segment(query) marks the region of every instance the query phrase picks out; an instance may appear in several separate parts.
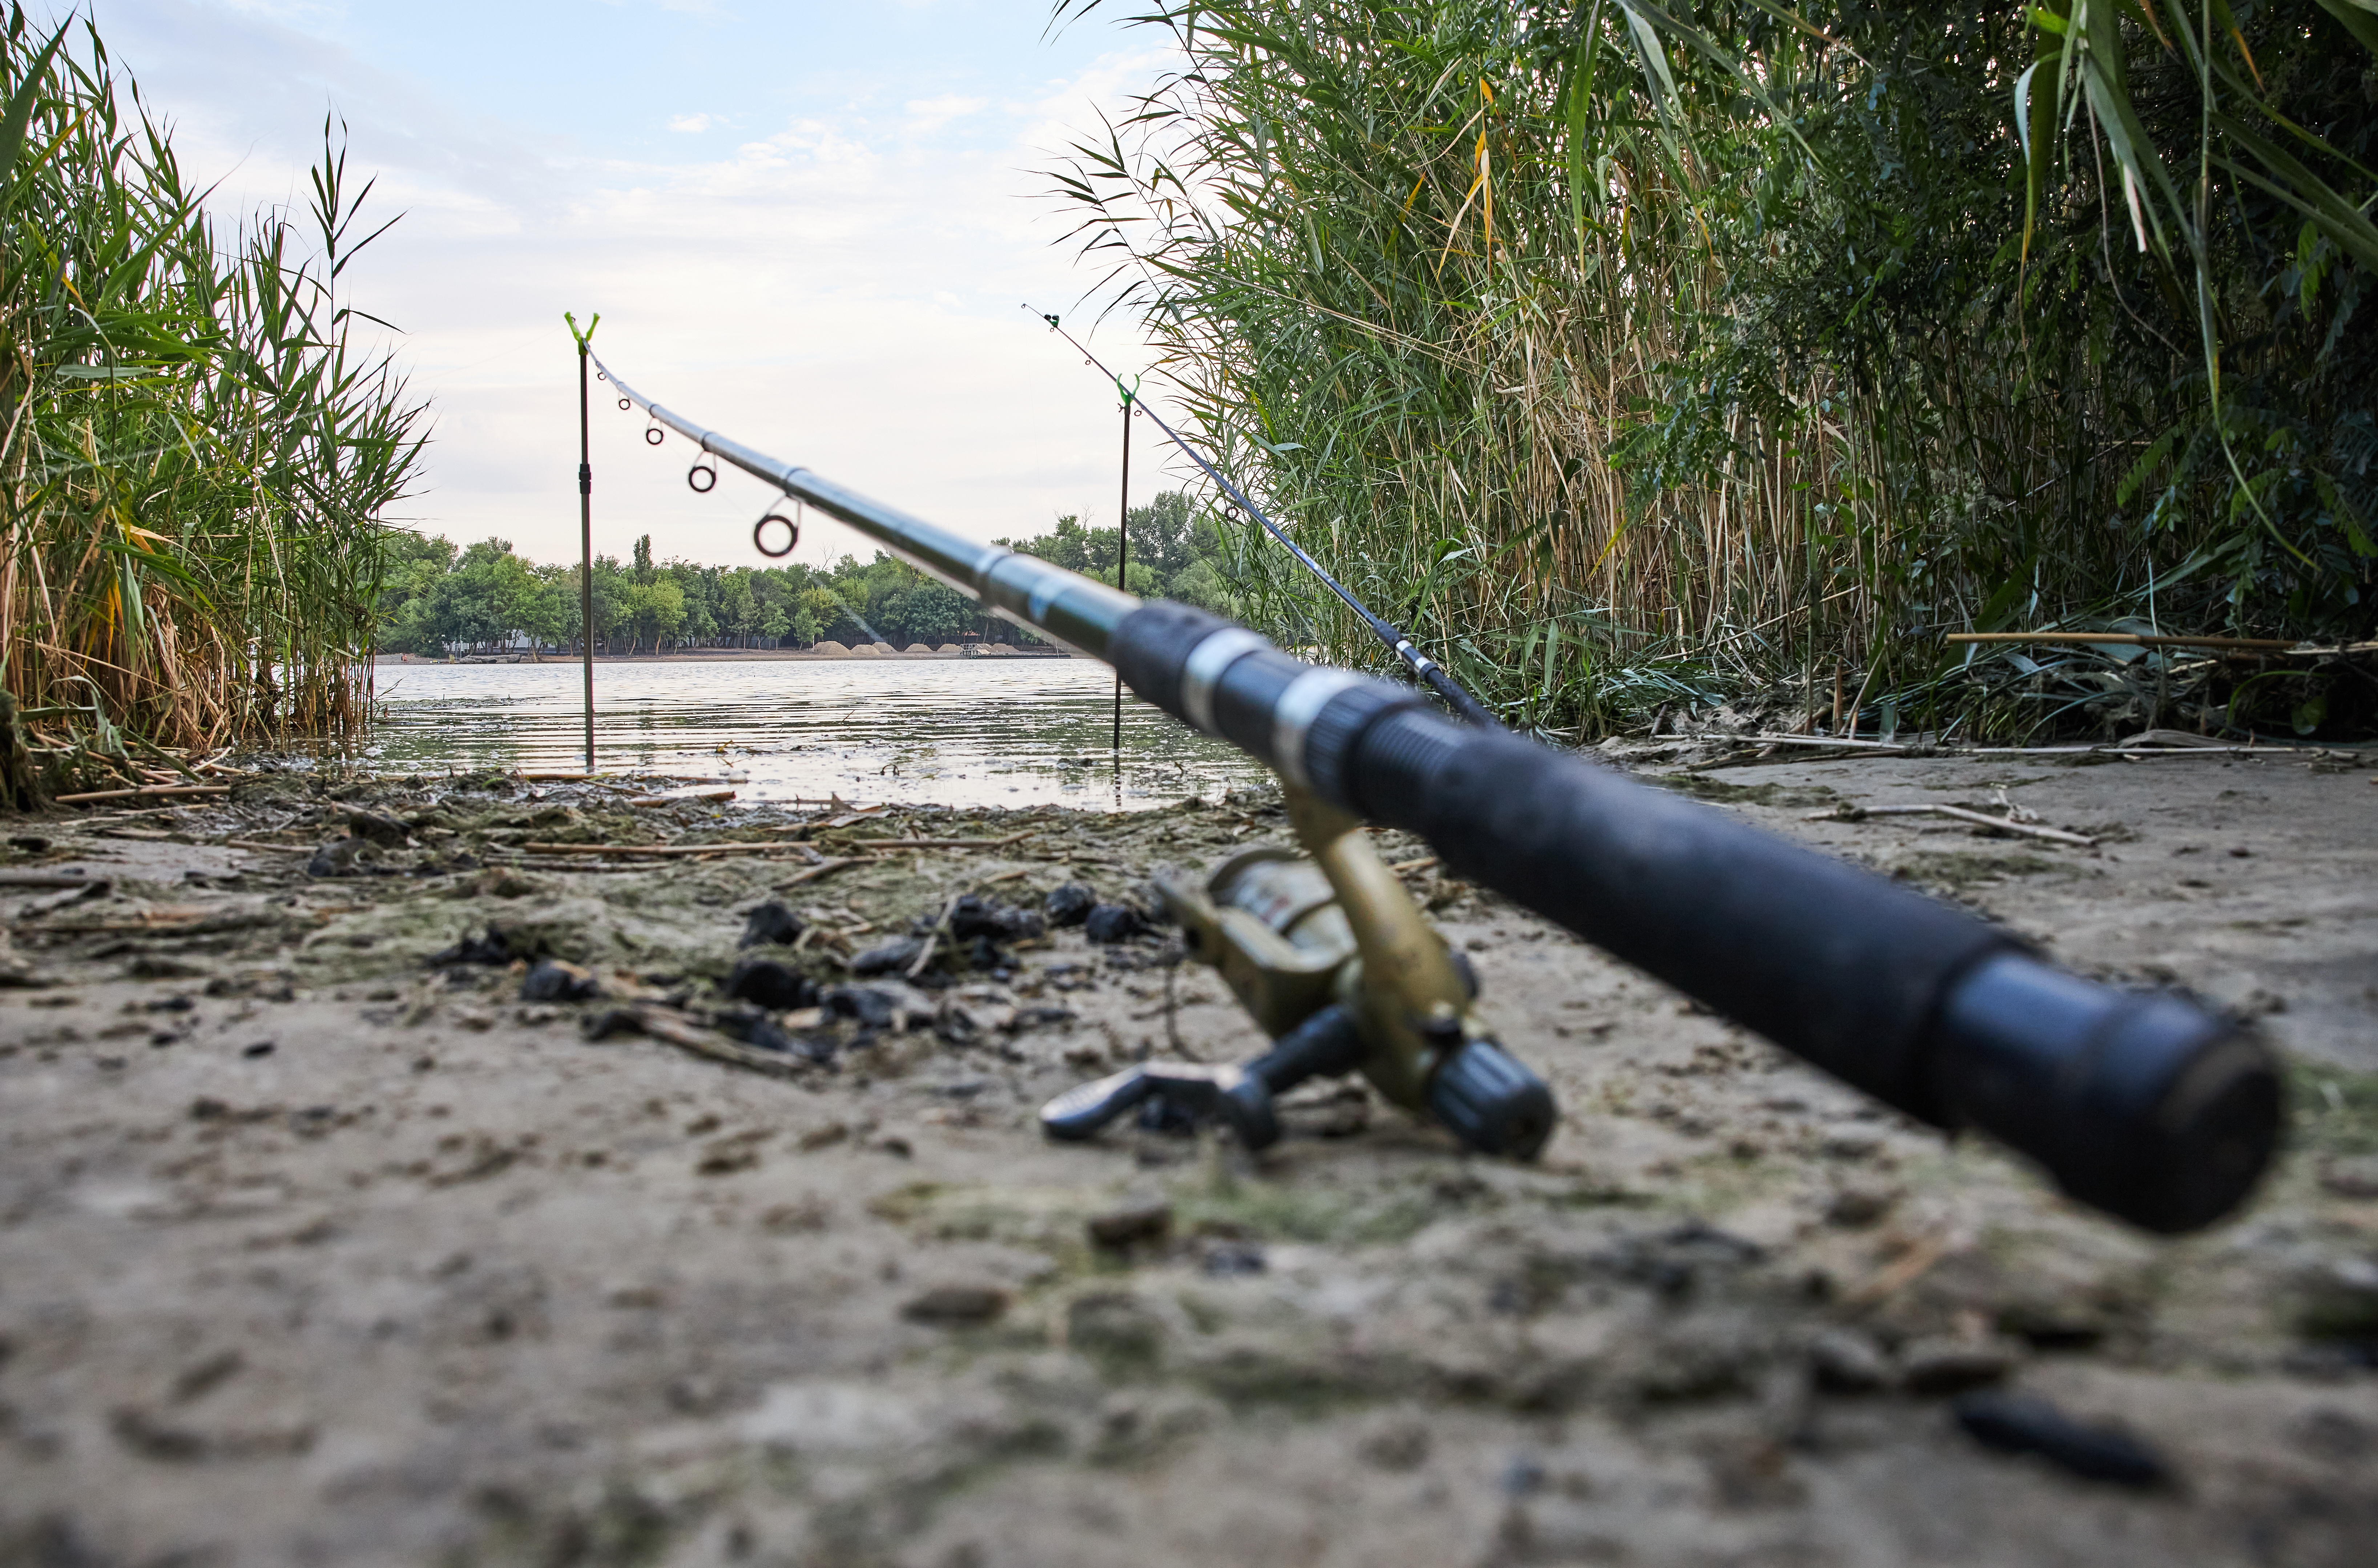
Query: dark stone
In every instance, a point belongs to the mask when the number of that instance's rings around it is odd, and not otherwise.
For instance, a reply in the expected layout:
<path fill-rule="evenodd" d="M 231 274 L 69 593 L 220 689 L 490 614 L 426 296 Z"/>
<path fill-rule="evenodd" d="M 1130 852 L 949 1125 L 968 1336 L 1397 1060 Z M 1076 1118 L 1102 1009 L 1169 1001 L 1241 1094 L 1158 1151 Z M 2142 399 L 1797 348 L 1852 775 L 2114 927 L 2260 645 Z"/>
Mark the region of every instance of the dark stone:
<path fill-rule="evenodd" d="M 318 849 L 306 865 L 306 874 L 312 878 L 347 877 L 356 874 L 356 859 L 366 840 L 343 836 L 326 843 Z"/>
<path fill-rule="evenodd" d="M 1041 915 L 971 894 L 958 898 L 950 914 L 951 936 L 963 942 L 985 938 L 994 942 L 1012 942 L 1040 937 L 1046 928 Z"/>
<path fill-rule="evenodd" d="M 349 835 L 386 847 L 402 847 L 408 843 L 410 835 L 406 824 L 392 818 L 355 807 L 349 807 L 344 813 L 344 822 Z"/>
<path fill-rule="evenodd" d="M 904 938 L 864 951 L 852 959 L 849 967 L 854 976 L 869 976 L 906 970 L 915 964 L 924 948 L 925 938 Z"/>
<path fill-rule="evenodd" d="M 1098 903 L 1094 890 L 1083 883 L 1065 883 L 1048 894 L 1043 904 L 1049 925 L 1061 928 L 1083 924 Z"/>
<path fill-rule="evenodd" d="M 1100 904 L 1089 912 L 1084 923 L 1086 938 L 1092 943 L 1104 945 L 1126 941 L 1139 935 L 1147 928 L 1145 920 L 1137 910 L 1126 904 Z"/>
<path fill-rule="evenodd" d="M 1123 1249 L 1141 1242 L 1159 1242 L 1170 1236 L 1174 1214 L 1170 1203 L 1159 1203 L 1119 1210 L 1091 1217 L 1085 1227 L 1092 1245 L 1104 1249 Z"/>
<path fill-rule="evenodd" d="M 890 992 L 871 987 L 836 987 L 823 993 L 820 1002 L 832 1015 L 857 1020 L 866 1029 L 879 1029 L 893 1026 L 899 1011 L 898 998 Z"/>
<path fill-rule="evenodd" d="M 1006 1292 L 999 1287 L 981 1285 L 943 1285 L 928 1290 L 902 1306 L 901 1315 L 909 1321 L 936 1326 L 960 1326 L 986 1323 L 1003 1314 L 1010 1299 Z"/>
<path fill-rule="evenodd" d="M 535 964 L 524 978 L 520 992 L 521 1000 L 532 1002 L 573 1002 L 593 999 L 602 992 L 600 983 L 592 973 L 581 967 L 559 961 L 547 959 Z"/>
<path fill-rule="evenodd" d="M 482 937 L 465 936 L 454 945 L 433 955 L 429 962 L 434 968 L 467 964 L 506 966 L 517 956 L 532 956 L 526 952 L 516 953 L 510 936 L 498 926 L 489 925 Z"/>
<path fill-rule="evenodd" d="M 582 1033 L 589 1041 L 600 1041 L 625 1035 L 643 1035 L 645 1031 L 643 1018 L 634 1008 L 619 1007 L 604 1010 L 588 1017 L 582 1026 Z"/>
<path fill-rule="evenodd" d="M 1267 1267 L 1266 1254 L 1260 1244 L 1248 1241 L 1223 1241 L 1213 1244 L 1207 1250 L 1201 1263 L 1202 1271 L 1209 1276 L 1227 1277 L 1260 1274 Z"/>
<path fill-rule="evenodd" d="M 787 1011 L 817 1004 L 817 988 L 813 981 L 790 966 L 770 959 L 749 959 L 739 962 L 723 986 L 727 997 L 752 1002 L 770 1011 Z"/>
<path fill-rule="evenodd" d="M 2003 1382 L 2014 1369 L 2012 1347 L 2002 1344 L 1975 1343 L 1956 1339 L 1936 1338 L 1915 1341 L 1903 1349 L 1901 1360 L 1904 1384 L 1909 1392 L 1924 1397 L 1952 1394 Z"/>
<path fill-rule="evenodd" d="M 790 945 L 797 941 L 805 928 L 804 923 L 783 902 L 771 900 L 748 912 L 746 928 L 739 943 L 739 949 L 760 945 Z"/>
<path fill-rule="evenodd" d="M 729 1037 L 753 1048 L 794 1056 L 820 1065 L 830 1065 L 838 1052 L 839 1043 L 830 1031 L 798 1035 L 786 1031 L 766 1013 L 755 1009 L 739 1009 L 712 1015 L 711 1023 Z"/>
<path fill-rule="evenodd" d="M 1960 1427 L 1981 1444 L 2005 1454 L 2035 1454 L 2081 1478 L 2141 1489 L 2163 1486 L 2173 1478 L 2168 1464 L 2156 1449 L 2120 1429 L 2078 1422 L 2046 1400 L 2034 1395 L 1984 1390 L 1961 1395 L 1951 1406 Z"/>
<path fill-rule="evenodd" d="M 1834 1329 L 1819 1334 L 1808 1345 L 1808 1367 L 1815 1385 L 1825 1392 L 1850 1394 L 1874 1393 L 1890 1385 L 1894 1371 L 1885 1355 L 1870 1337 L 1853 1329 Z"/>

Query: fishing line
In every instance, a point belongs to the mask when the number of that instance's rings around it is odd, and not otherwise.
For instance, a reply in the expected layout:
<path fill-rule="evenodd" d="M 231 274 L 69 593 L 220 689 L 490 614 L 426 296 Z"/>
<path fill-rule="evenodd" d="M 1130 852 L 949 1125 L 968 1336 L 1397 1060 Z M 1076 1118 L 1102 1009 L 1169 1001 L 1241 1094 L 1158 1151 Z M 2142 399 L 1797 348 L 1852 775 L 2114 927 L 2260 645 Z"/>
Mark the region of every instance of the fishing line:
<path fill-rule="evenodd" d="M 1128 405 L 1135 404 L 1244 514 L 1254 519 L 1369 627 L 1375 636 L 1413 675 L 1469 722 L 1486 728 L 1501 727 L 1493 714 L 1433 660 L 1419 652 L 1404 633 L 1365 606 L 1205 458 L 1077 340 L 1061 327 L 1058 316 L 1034 311 L 1028 304 L 1021 306 L 1047 322 L 1051 330 L 1083 354 L 1085 362 L 1113 381 Z"/>

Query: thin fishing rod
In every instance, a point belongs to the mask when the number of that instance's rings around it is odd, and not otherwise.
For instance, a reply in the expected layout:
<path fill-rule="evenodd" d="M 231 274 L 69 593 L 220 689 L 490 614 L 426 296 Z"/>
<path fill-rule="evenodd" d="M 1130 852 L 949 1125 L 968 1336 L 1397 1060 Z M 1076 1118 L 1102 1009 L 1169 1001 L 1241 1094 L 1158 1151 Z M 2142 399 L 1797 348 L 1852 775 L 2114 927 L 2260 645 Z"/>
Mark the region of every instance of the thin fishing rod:
<path fill-rule="evenodd" d="M 1183 604 L 1142 601 L 1106 583 L 927 522 L 654 406 L 593 360 L 626 406 L 645 405 L 655 446 L 672 429 L 701 444 L 703 491 L 730 464 L 833 516 L 1006 617 L 1115 666 L 1142 699 L 1270 767 L 1317 812 L 1339 811 L 1418 835 L 1453 877 L 1501 893 L 1915 1119 L 1946 1129 L 1978 1126 L 2042 1164 L 2069 1195 L 2158 1233 L 2196 1230 L 2234 1211 L 2269 1163 L 2287 1115 L 2281 1070 L 2268 1046 L 2233 1022 L 2170 992 L 2128 992 L 2054 968 L 2002 928 L 1738 820 L 1505 731 L 1454 722 L 1410 687 L 1297 659 L 1253 631 Z"/>
<path fill-rule="evenodd" d="M 1049 324 L 1050 329 L 1083 354 L 1086 362 L 1113 381 L 1128 403 L 1135 401 L 1165 436 L 1206 474 L 1240 509 L 1258 522 L 1372 629 L 1380 641 L 1423 682 L 1469 722 L 1488 728 L 1501 727 L 1495 716 L 1433 660 L 1419 652 L 1404 633 L 1364 605 L 1207 460 L 1079 341 L 1061 327 L 1058 316 L 1032 311 Z"/>

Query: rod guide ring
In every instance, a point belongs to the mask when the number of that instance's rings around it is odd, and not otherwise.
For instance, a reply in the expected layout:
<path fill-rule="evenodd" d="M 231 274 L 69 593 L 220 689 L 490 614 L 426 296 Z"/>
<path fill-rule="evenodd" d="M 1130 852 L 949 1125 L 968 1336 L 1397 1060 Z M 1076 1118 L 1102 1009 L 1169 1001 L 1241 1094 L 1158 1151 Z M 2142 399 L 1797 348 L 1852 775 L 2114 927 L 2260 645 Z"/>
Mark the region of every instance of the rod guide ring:
<path fill-rule="evenodd" d="M 781 558 L 790 555 L 798 545 L 799 537 L 799 527 L 795 520 L 773 508 L 753 525 L 752 540 L 754 548 L 763 556 L 772 558 Z M 772 548 L 767 541 L 766 531 L 771 523 L 781 525 L 785 531 L 784 543 L 780 548 Z"/>

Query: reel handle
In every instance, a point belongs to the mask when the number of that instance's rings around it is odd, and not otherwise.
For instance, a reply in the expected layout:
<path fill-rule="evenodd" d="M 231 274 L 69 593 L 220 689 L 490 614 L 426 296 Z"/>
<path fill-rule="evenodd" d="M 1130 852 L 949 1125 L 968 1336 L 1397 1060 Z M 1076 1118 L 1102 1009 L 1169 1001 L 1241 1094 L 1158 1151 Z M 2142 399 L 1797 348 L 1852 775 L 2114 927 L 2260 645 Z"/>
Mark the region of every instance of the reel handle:
<path fill-rule="evenodd" d="M 1068 1090 L 1044 1105 L 1039 1116 L 1045 1135 L 1063 1142 L 1087 1141 L 1127 1111 L 1159 1095 L 1196 1119 L 1227 1120 L 1244 1147 L 1259 1150 L 1277 1141 L 1280 1133 L 1266 1082 L 1239 1066 L 1152 1061 Z"/>

